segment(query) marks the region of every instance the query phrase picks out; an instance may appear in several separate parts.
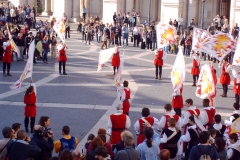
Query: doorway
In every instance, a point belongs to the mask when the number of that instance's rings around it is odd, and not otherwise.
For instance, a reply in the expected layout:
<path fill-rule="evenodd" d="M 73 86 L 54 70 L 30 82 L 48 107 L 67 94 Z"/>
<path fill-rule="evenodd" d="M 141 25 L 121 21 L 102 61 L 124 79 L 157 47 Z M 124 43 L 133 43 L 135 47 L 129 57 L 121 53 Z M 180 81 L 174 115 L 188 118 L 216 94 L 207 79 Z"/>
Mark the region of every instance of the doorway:
<path fill-rule="evenodd" d="M 224 14 L 229 21 L 230 18 L 230 12 L 231 0 L 220 0 L 220 16 L 224 16 Z"/>

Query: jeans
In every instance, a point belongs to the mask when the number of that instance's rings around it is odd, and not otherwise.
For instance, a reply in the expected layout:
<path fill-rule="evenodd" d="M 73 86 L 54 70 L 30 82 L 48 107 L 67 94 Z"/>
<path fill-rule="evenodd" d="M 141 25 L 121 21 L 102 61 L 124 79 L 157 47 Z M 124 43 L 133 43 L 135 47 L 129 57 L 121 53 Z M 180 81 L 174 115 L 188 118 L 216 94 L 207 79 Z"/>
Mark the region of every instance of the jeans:
<path fill-rule="evenodd" d="M 157 48 L 156 38 L 153 38 L 152 41 L 152 48 L 154 51 L 156 47 Z"/>
<path fill-rule="evenodd" d="M 128 33 L 123 33 L 122 44 L 123 45 L 124 45 L 124 41 L 126 38 L 126 46 L 128 46 Z"/>
<path fill-rule="evenodd" d="M 132 31 L 134 26 L 134 23 L 130 22 L 130 31 Z"/>
<path fill-rule="evenodd" d="M 191 46 L 186 46 L 185 51 L 185 55 L 190 56 Z"/>
<path fill-rule="evenodd" d="M 134 35 L 134 48 L 136 45 L 136 41 L 137 43 L 137 48 L 139 45 L 139 35 Z"/>
<path fill-rule="evenodd" d="M 51 49 L 44 49 L 44 54 L 43 61 L 47 61 L 46 62 L 48 61 L 47 55 L 50 50 Z"/>
<path fill-rule="evenodd" d="M 23 60 L 23 55 L 24 47 L 22 46 L 18 46 L 20 53 L 20 57 L 17 57 L 21 60 Z"/>
<path fill-rule="evenodd" d="M 178 31 L 180 35 L 183 34 L 183 25 L 178 25 Z"/>

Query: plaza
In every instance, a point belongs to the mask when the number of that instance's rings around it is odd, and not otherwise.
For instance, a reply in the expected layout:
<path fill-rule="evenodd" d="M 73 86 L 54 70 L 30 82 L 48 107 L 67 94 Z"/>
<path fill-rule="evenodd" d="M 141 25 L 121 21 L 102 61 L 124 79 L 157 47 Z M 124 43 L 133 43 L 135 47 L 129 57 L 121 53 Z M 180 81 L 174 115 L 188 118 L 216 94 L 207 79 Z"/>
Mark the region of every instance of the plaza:
<path fill-rule="evenodd" d="M 58 60 L 54 58 L 49 57 L 49 63 L 45 64 L 41 61 L 34 65 L 32 77 L 37 87 L 37 109 L 36 124 L 41 116 L 49 116 L 51 120 L 51 125 L 50 127 L 54 134 L 54 140 L 61 138 L 61 130 L 63 125 L 69 125 L 71 135 L 76 136 L 80 141 L 78 148 L 81 152 L 89 133 L 95 134 L 99 128 L 107 128 L 107 123 L 109 115 L 116 112 L 116 107 L 119 103 L 117 96 L 112 67 L 110 63 L 98 72 L 97 67 L 100 49 L 100 43 L 96 43 L 96 39 L 89 46 L 82 42 L 81 34 L 76 32 L 76 26 L 72 25 L 71 39 L 66 39 L 68 61 L 66 67 L 67 76 L 59 75 L 58 70 Z M 169 77 L 176 55 L 169 54 L 163 66 L 163 75 L 161 80 L 155 80 L 155 67 L 153 64 L 154 52 L 134 47 L 131 42 L 128 47 L 120 49 L 125 49 L 125 61 L 123 75 L 123 80 L 128 80 L 131 91 L 131 107 L 130 112 L 131 126 L 130 131 L 134 134 L 133 124 L 141 117 L 141 111 L 143 107 L 150 107 L 151 115 L 159 119 L 164 112 L 163 106 L 167 103 L 171 103 L 173 90 L 171 81 Z M 26 61 L 12 62 L 11 72 L 13 76 L 9 77 L 0 76 L 0 121 L 1 119 L 0 128 L 11 125 L 13 123 L 18 122 L 22 123 L 22 129 L 24 129 L 24 108 L 23 97 L 27 87 L 29 86 L 30 79 L 25 80 L 20 90 L 10 90 L 9 86 L 18 80 L 24 68 Z M 215 105 L 218 113 L 224 117 L 223 120 L 229 117 L 233 111 L 232 106 L 234 102 L 234 95 L 232 91 L 232 86 L 233 82 L 231 82 L 227 98 L 219 97 L 222 92 L 222 87 L 218 82 L 217 87 L 217 95 L 215 99 Z M 186 69 L 186 79 L 183 89 L 183 99 L 192 98 L 197 107 L 202 108 L 202 100 L 195 96 L 196 87 L 192 87 L 192 75 L 189 73 L 192 66 L 192 61 L 189 57 L 185 57 Z M 217 75 L 219 79 L 221 71 L 215 62 L 214 67 L 217 71 Z M 201 65 L 211 62 L 202 60 Z"/>

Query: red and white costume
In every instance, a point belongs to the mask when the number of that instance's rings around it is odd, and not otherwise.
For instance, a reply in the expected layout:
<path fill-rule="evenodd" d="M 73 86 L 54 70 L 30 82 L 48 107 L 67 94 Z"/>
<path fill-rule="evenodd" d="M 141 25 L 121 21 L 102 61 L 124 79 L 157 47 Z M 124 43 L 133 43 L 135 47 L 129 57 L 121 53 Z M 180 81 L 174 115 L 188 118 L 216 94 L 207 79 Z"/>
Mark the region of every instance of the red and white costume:
<path fill-rule="evenodd" d="M 180 109 L 184 107 L 182 95 L 183 88 L 183 84 L 179 92 L 178 93 L 174 93 L 172 99 L 172 106 L 175 110 L 176 107 L 176 109 Z"/>
<path fill-rule="evenodd" d="M 218 67 L 222 67 L 222 73 L 220 77 L 220 82 L 221 84 L 225 84 L 229 85 L 231 80 L 229 73 L 230 69 L 230 67 L 231 67 L 229 63 L 221 66 Z"/>
<path fill-rule="evenodd" d="M 176 125 L 177 129 L 181 130 L 181 118 L 173 111 L 169 111 L 171 112 L 166 112 L 161 118 L 159 122 L 158 128 L 163 129 L 168 129 L 168 127 L 167 123 L 169 118 L 174 118 L 176 121 Z"/>
<path fill-rule="evenodd" d="M 188 122 L 189 124 L 189 117 L 192 115 L 196 115 L 194 116 L 199 117 L 200 113 L 200 111 L 197 107 L 196 109 L 196 106 L 190 106 L 186 112 L 184 114 L 184 118 L 182 120 L 182 126 L 184 126 L 184 133 L 186 133 L 187 127 Z"/>
<path fill-rule="evenodd" d="M 30 83 L 32 84 L 30 85 L 34 87 L 34 91 L 30 94 L 28 95 L 24 95 L 24 102 L 26 105 L 24 109 L 24 113 L 25 117 L 35 117 L 36 115 L 36 104 L 37 100 L 36 93 L 37 95 L 36 88 L 36 87 L 34 83 Z"/>
<path fill-rule="evenodd" d="M 154 65 L 161 66 L 163 66 L 164 62 L 165 58 L 166 60 L 167 55 L 166 51 L 165 53 L 163 49 L 159 49 L 155 51 Z"/>
<path fill-rule="evenodd" d="M 204 107 L 202 111 L 200 112 L 199 119 L 202 123 L 206 129 L 208 129 L 213 125 L 214 121 L 214 117 L 216 113 L 216 111 L 215 107 Z"/>
<path fill-rule="evenodd" d="M 116 48 L 113 54 L 112 59 L 112 66 L 120 66 L 120 53 L 118 49 L 119 48 Z"/>
<path fill-rule="evenodd" d="M 213 106 L 213 98 L 216 97 L 216 91 L 217 93 L 216 87 L 218 80 L 218 79 L 215 73 L 214 74 L 214 69 L 212 65 L 211 67 L 211 71 L 214 82 L 215 88 L 214 94 L 213 95 L 209 97 L 210 102 L 210 106 Z"/>
<path fill-rule="evenodd" d="M 66 50 L 66 46 L 61 44 L 60 43 L 57 47 L 59 54 L 58 61 L 61 61 L 66 62 L 67 61 Z"/>
<path fill-rule="evenodd" d="M 12 48 L 9 40 L 8 42 L 4 42 L 3 45 L 4 52 L 3 53 L 2 62 L 7 63 L 11 63 L 12 61 Z"/>
<path fill-rule="evenodd" d="M 145 128 L 148 127 L 157 128 L 159 123 L 158 119 L 154 117 L 149 116 L 147 117 L 143 117 L 136 121 L 135 125 L 134 123 L 134 128 L 137 134 L 138 134 L 137 141 L 137 145 L 141 143 L 145 140 L 144 131 Z M 147 126 L 146 124 L 150 125 L 151 126 Z"/>
<path fill-rule="evenodd" d="M 232 69 L 232 74 L 234 78 L 234 82 L 233 91 L 234 93 L 240 95 L 240 74 L 238 72 L 237 73 L 235 69 Z"/>
<path fill-rule="evenodd" d="M 110 116 L 107 126 L 109 128 L 108 133 L 108 134 L 112 135 L 110 137 L 110 142 L 112 145 L 116 145 L 117 143 L 122 141 L 120 136 L 122 132 L 129 128 L 131 125 L 130 119 L 126 114 L 120 113 L 116 113 L 111 115 Z M 123 110 L 119 111 L 119 112 L 123 112 L 121 111 Z"/>
<path fill-rule="evenodd" d="M 200 60 L 199 56 L 196 55 L 198 54 L 192 54 L 190 55 L 193 61 L 192 62 L 193 68 L 192 66 L 191 73 L 193 75 L 199 75 L 200 73 L 200 68 L 199 70 L 200 64 Z"/>
<path fill-rule="evenodd" d="M 124 87 L 122 93 L 121 97 L 120 98 L 121 102 L 122 101 L 123 108 L 123 112 L 124 114 L 128 114 L 130 109 L 130 101 L 129 103 L 130 95 L 130 88 L 126 87 Z"/>

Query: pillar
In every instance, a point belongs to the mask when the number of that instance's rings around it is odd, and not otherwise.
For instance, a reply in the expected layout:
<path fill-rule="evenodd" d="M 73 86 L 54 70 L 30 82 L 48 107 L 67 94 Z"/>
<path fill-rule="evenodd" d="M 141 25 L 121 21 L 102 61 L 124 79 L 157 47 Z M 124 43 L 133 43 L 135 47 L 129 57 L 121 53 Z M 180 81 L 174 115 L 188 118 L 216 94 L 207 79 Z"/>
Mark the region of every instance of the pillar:
<path fill-rule="evenodd" d="M 138 0 L 136 1 L 136 5 L 135 8 L 136 6 L 135 10 L 136 12 L 140 12 L 141 14 L 140 7 L 140 0 Z"/>
<path fill-rule="evenodd" d="M 26 4 L 30 5 L 31 7 L 35 7 L 36 8 L 36 0 L 26 0 L 25 2 L 26 2 Z M 27 1 L 27 2 L 26 1 Z"/>
<path fill-rule="evenodd" d="M 182 13 L 184 21 L 183 22 L 183 28 L 186 28 L 188 24 L 188 14 L 189 16 L 188 12 L 189 14 L 188 9 L 188 1 L 184 1 L 183 6 L 184 4 L 183 9 L 183 13 Z M 179 17 L 179 16 L 181 13 L 177 16 Z"/>
<path fill-rule="evenodd" d="M 54 0 L 54 4 L 58 4 L 59 5 L 54 5 L 54 9 L 53 9 L 54 11 L 53 16 L 57 18 L 62 17 L 64 12 L 66 14 L 68 18 L 71 18 L 72 16 L 72 0 Z M 60 6 L 62 7 L 59 7 Z"/>
<path fill-rule="evenodd" d="M 187 25 L 190 23 L 191 19 L 194 19 L 195 23 L 198 27 L 199 23 L 198 22 L 198 12 L 199 14 L 198 10 L 199 2 L 198 0 L 189 0 L 188 9 L 188 14 L 189 12 L 188 17 L 189 18 L 185 20 L 187 20 Z"/>
<path fill-rule="evenodd" d="M 103 0 L 103 8 L 107 8 L 108 9 L 103 9 L 103 21 L 105 24 L 108 23 L 113 23 L 113 21 L 112 17 L 114 12 L 117 12 L 117 0 Z"/>
<path fill-rule="evenodd" d="M 54 10 L 54 0 L 51 0 L 51 11 L 53 14 Z"/>
<path fill-rule="evenodd" d="M 240 6 L 239 2 L 237 6 L 236 5 L 236 0 L 231 0 L 231 4 L 229 5 L 231 5 L 230 10 L 230 19 L 229 23 L 231 27 L 235 25 L 235 23 L 238 23 L 239 25 L 239 23 L 238 19 L 235 19 L 235 14 L 237 14 L 239 17 L 240 14 L 238 10 L 239 10 Z M 236 13 L 237 11 L 239 13 Z"/>
<path fill-rule="evenodd" d="M 126 13 L 126 0 L 122 0 L 122 13 Z"/>
<path fill-rule="evenodd" d="M 83 0 L 80 0 L 80 3 L 79 8 L 80 6 L 79 13 L 80 17 L 83 18 L 82 15 L 83 2 Z"/>
<path fill-rule="evenodd" d="M 42 14 L 43 16 L 47 16 L 51 15 L 51 0 L 45 0 L 45 8 L 43 13 Z"/>
<path fill-rule="evenodd" d="M 158 13 L 156 14 L 158 14 L 157 19 L 157 21 L 161 21 L 161 0 L 159 0 L 158 3 L 158 10 L 157 8 Z"/>
<path fill-rule="evenodd" d="M 80 17 L 80 6 L 79 8 L 80 4 L 80 0 L 73 0 L 73 7 L 72 11 L 73 13 L 71 21 L 75 22 L 79 21 Z"/>
<path fill-rule="evenodd" d="M 90 14 L 91 14 L 90 11 L 90 0 L 85 0 L 86 2 L 86 14 L 88 14 L 90 18 Z"/>
<path fill-rule="evenodd" d="M 157 7 L 157 1 L 159 0 L 151 0 L 151 8 L 150 15 L 151 19 L 150 17 L 151 21 L 156 21 L 157 19 L 157 12 L 158 14 Z"/>
<path fill-rule="evenodd" d="M 126 8 L 126 12 L 130 12 L 131 13 L 133 8 L 134 8 L 133 4 L 134 6 L 134 1 L 132 0 L 127 0 L 128 4 L 127 2 Z"/>

